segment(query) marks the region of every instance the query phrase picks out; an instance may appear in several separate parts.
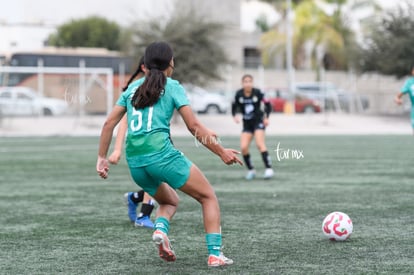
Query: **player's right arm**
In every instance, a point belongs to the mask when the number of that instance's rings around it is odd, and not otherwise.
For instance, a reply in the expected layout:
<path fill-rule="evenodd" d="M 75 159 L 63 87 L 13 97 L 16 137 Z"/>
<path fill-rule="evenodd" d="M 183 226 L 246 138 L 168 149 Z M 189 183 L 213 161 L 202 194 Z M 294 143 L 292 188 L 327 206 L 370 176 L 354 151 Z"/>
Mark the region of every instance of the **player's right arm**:
<path fill-rule="evenodd" d="M 236 93 L 234 100 L 232 103 L 232 107 L 231 109 L 233 120 L 237 123 L 241 122 L 240 121 L 239 117 L 237 115 L 237 111 L 239 107 L 238 98 L 238 93 Z"/>
<path fill-rule="evenodd" d="M 394 102 L 399 105 L 402 105 L 403 101 L 402 100 L 402 96 L 405 95 L 401 92 L 399 92 L 394 99 Z"/>
<path fill-rule="evenodd" d="M 408 80 L 406 80 L 403 86 L 400 91 L 396 96 L 394 99 L 394 102 L 399 105 L 401 105 L 403 103 L 402 98 L 403 95 L 410 92 L 411 90 L 412 82 L 409 78 Z"/>
<path fill-rule="evenodd" d="M 107 159 L 106 159 L 108 151 L 113 135 L 113 131 L 115 127 L 123 117 L 126 111 L 126 107 L 115 105 L 112 111 L 109 115 L 104 124 L 102 129 L 100 138 L 98 154 L 98 158 L 96 168 L 97 172 L 102 178 L 106 179 L 108 175 L 109 169 L 109 163 Z"/>
<path fill-rule="evenodd" d="M 220 143 L 216 134 L 212 131 L 206 127 L 197 119 L 189 105 L 185 105 L 178 110 L 184 121 L 188 129 L 197 140 L 207 148 L 214 153 L 220 157 L 224 163 L 228 164 L 232 164 L 239 163 L 240 165 L 244 165 L 241 161 L 236 155 L 240 153 L 237 150 L 224 148 Z"/>
<path fill-rule="evenodd" d="M 114 149 L 112 153 L 109 157 L 108 159 L 111 164 L 117 164 L 121 158 L 123 146 L 125 138 L 126 133 L 128 129 L 127 115 L 125 114 L 121 120 L 119 124 L 119 126 L 115 142 Z"/>

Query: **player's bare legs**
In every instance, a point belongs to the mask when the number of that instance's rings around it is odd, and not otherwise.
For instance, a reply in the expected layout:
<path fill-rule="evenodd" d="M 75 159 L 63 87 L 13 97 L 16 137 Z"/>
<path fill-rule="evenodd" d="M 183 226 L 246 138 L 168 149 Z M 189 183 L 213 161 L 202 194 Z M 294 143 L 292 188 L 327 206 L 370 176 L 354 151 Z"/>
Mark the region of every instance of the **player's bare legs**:
<path fill-rule="evenodd" d="M 241 135 L 240 141 L 240 145 L 241 151 L 243 156 L 249 154 L 249 147 L 251 142 L 253 138 L 253 134 L 248 132 L 243 132 Z"/>
<path fill-rule="evenodd" d="M 176 261 L 176 256 L 172 248 L 168 237 L 169 227 L 169 222 L 176 212 L 177 207 L 179 202 L 178 196 L 175 190 L 166 183 L 162 183 L 158 188 L 156 194 L 153 196 L 159 205 L 156 216 L 155 224 L 154 226 L 155 230 L 152 237 L 154 241 L 158 247 L 159 252 L 159 256 L 166 261 Z"/>
<path fill-rule="evenodd" d="M 179 189 L 182 191 L 192 197 L 200 203 L 202 207 L 204 225 L 206 233 L 216 233 L 220 232 L 220 213 L 219 204 L 214 191 L 212 187 L 206 178 L 196 165 L 192 165 L 189 178 L 184 186 Z M 176 191 L 164 182 L 158 189 L 154 197 L 159 205 L 156 216 L 159 217 L 164 217 L 168 220 L 171 220 L 176 211 L 179 201 Z"/>
<path fill-rule="evenodd" d="M 189 178 L 184 186 L 179 189 L 197 200 L 202 205 L 203 221 L 206 234 L 206 241 L 209 254 L 208 261 L 208 266 L 215 267 L 233 264 L 233 260 L 226 257 L 224 255 L 221 251 L 222 241 L 220 221 L 220 210 L 218 200 L 212 187 L 204 175 L 196 165 L 192 165 Z"/>
<path fill-rule="evenodd" d="M 157 217 L 161 216 L 167 218 L 169 220 L 172 218 L 176 211 L 179 202 L 179 198 L 178 195 L 175 190 L 165 183 L 162 183 L 157 190 L 156 194 L 154 196 L 155 199 L 159 205 L 159 206 L 156 212 L 156 217 Z"/>
<path fill-rule="evenodd" d="M 150 203 L 152 203 L 150 202 L 154 199 L 147 193 L 144 193 L 143 203 L 148 203 L 146 204 Z"/>
<path fill-rule="evenodd" d="M 203 217 L 203 221 L 206 233 L 220 233 L 220 212 L 218 200 L 212 187 L 204 175 L 199 169 L 196 165 L 192 165 L 190 175 L 186 183 L 180 190 L 192 197 L 200 203 L 202 207 Z"/>
<path fill-rule="evenodd" d="M 256 145 L 260 153 L 267 151 L 266 145 L 265 142 L 265 131 L 263 130 L 257 129 L 259 130 L 255 130 L 254 134 L 254 138 L 256 143 Z"/>

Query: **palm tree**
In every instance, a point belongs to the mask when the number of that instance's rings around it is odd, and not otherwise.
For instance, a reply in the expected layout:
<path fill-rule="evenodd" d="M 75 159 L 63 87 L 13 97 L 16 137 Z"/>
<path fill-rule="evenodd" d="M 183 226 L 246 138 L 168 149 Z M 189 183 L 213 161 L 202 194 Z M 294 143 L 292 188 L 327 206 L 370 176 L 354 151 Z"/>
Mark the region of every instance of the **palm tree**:
<path fill-rule="evenodd" d="M 342 38 L 332 26 L 333 25 L 332 18 L 327 15 L 316 5 L 314 1 L 303 1 L 294 7 L 295 15 L 293 24 L 294 34 L 293 42 L 294 54 L 294 65 L 296 68 L 300 68 L 304 67 L 305 61 L 309 51 L 310 51 L 315 60 L 316 50 L 322 46 L 332 45 L 338 48 L 342 48 L 344 43 Z M 272 55 L 283 53 L 285 48 L 286 38 L 284 31 L 286 25 L 285 21 L 281 21 L 277 26 L 262 35 L 260 46 L 263 56 L 263 61 L 265 65 L 269 65 Z"/>
<path fill-rule="evenodd" d="M 294 66 L 297 68 L 318 68 L 323 60 L 326 69 L 346 69 L 348 66 L 348 59 L 356 45 L 355 33 L 351 30 L 349 18 L 357 9 L 371 5 L 377 10 L 378 6 L 374 0 L 325 0 L 324 2 L 334 8 L 332 15 L 325 11 L 322 1 L 303 0 L 298 2 L 294 7 L 295 16 L 294 23 Z M 286 37 L 284 31 L 287 20 L 282 20 L 272 29 L 262 35 L 260 46 L 262 51 L 263 63 L 268 66 L 271 62 L 272 57 L 283 54 L 285 49 Z M 268 0 L 276 7 L 283 10 L 283 4 L 284 0 Z"/>

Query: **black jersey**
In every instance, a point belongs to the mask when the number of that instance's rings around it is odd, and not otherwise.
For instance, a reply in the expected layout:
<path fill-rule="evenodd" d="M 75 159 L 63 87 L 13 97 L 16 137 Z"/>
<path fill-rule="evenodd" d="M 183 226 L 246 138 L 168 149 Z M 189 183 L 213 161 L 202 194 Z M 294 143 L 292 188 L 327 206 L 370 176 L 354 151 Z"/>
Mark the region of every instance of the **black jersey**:
<path fill-rule="evenodd" d="M 238 112 L 242 113 L 243 117 L 243 120 L 249 120 L 260 121 L 264 118 L 264 113 L 268 117 L 270 113 L 271 109 L 270 103 L 265 99 L 265 95 L 257 88 L 253 88 L 250 96 L 245 96 L 243 89 L 237 90 L 234 100 L 232 104 L 232 114 L 233 116 Z"/>

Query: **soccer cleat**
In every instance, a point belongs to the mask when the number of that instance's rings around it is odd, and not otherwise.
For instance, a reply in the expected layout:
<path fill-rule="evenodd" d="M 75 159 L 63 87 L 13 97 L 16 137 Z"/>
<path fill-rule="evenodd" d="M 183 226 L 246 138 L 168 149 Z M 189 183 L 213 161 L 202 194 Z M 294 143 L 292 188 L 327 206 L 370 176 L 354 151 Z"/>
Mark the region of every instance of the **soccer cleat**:
<path fill-rule="evenodd" d="M 155 230 L 152 237 L 159 250 L 159 257 L 166 261 L 171 262 L 176 260 L 176 256 L 174 252 L 171 247 L 170 242 L 167 235 L 163 232 L 159 230 Z"/>
<path fill-rule="evenodd" d="M 249 170 L 248 173 L 247 173 L 245 178 L 247 179 L 245 180 L 250 180 L 254 179 L 256 175 L 256 171 L 252 169 L 253 170 Z"/>
<path fill-rule="evenodd" d="M 264 174 L 263 178 L 266 179 L 271 179 L 269 178 L 273 177 L 274 173 L 274 170 L 271 168 L 267 168 L 264 173 Z"/>
<path fill-rule="evenodd" d="M 128 216 L 131 222 L 135 222 L 137 217 L 136 209 L 137 209 L 138 204 L 133 202 L 131 199 L 131 194 L 132 196 L 133 192 L 129 192 L 124 194 L 124 199 L 126 206 L 127 204 L 128 210 Z"/>
<path fill-rule="evenodd" d="M 209 254 L 208 261 L 208 266 L 211 267 L 217 267 L 222 266 L 229 265 L 233 264 L 233 260 L 226 257 L 225 257 L 223 253 L 220 253 L 220 256 L 210 255 Z"/>
<path fill-rule="evenodd" d="M 140 216 L 142 217 L 137 217 L 134 224 L 136 228 L 137 227 L 143 227 L 152 229 L 154 228 L 154 224 L 153 223 L 148 216 Z"/>

